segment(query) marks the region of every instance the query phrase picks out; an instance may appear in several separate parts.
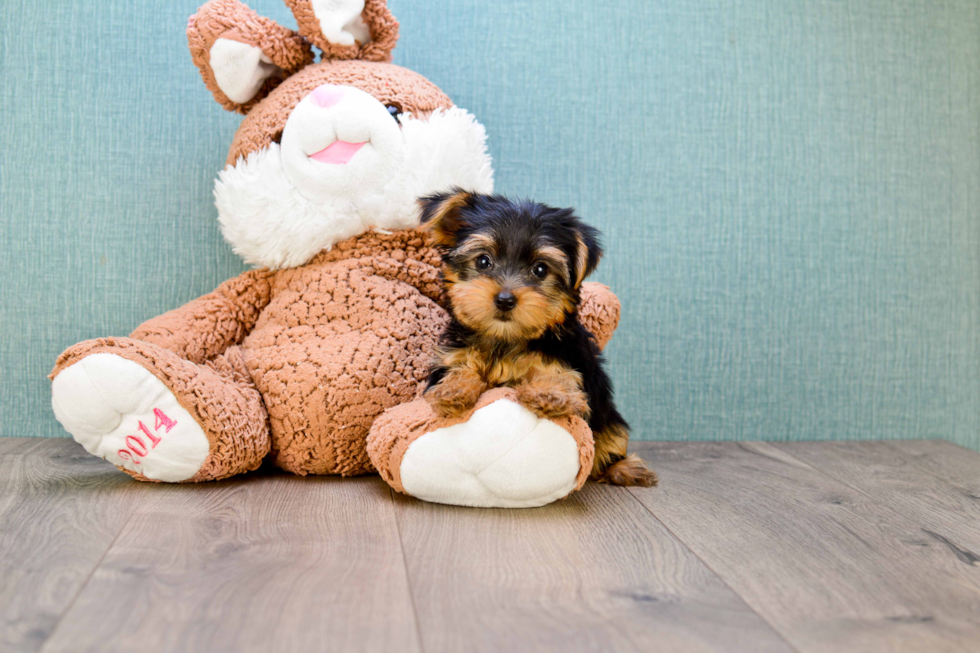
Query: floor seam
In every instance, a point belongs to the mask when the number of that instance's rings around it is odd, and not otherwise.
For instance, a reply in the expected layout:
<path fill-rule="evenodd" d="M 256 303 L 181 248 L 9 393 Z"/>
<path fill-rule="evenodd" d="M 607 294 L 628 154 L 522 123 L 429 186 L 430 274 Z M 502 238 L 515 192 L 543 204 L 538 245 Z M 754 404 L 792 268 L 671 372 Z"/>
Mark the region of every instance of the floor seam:
<path fill-rule="evenodd" d="M 874 504 L 880 507 L 882 516 L 887 518 L 887 514 L 891 514 L 901 520 L 908 520 L 917 525 L 920 529 L 925 530 L 926 525 L 919 520 L 900 512 L 883 500 L 872 496 L 862 489 L 853 485 L 847 481 L 837 477 L 824 470 L 796 457 L 782 448 L 775 447 L 785 455 L 788 455 L 819 474 L 855 492 Z M 959 538 L 947 531 L 943 537 L 947 539 L 949 543 L 958 546 L 948 535 Z M 931 475 L 926 470 L 921 471 L 943 482 L 942 477 Z M 980 588 L 971 586 L 971 590 L 980 595 Z"/>
<path fill-rule="evenodd" d="M 38 649 L 38 653 L 43 653 L 61 625 L 96 572 L 101 566 L 105 559 L 137 512 L 135 508 L 129 516 L 128 516 L 116 535 L 106 548 L 102 555 L 93 567 L 65 609 L 59 617 L 57 622 Z"/>
<path fill-rule="evenodd" d="M 420 653 L 424 653 L 425 649 L 423 641 L 421 625 L 415 601 L 411 578 L 408 567 L 404 544 L 401 531 L 401 524 L 398 515 L 398 511 L 394 494 L 394 490 L 389 485 L 388 489 L 395 520 L 399 546 L 403 563 L 403 568 L 408 589 L 410 604 L 412 609 L 415 626 L 416 636 L 418 642 Z"/>
<path fill-rule="evenodd" d="M 673 537 L 700 562 L 754 614 L 765 624 L 769 627 L 771 631 L 793 651 L 797 653 L 803 653 L 801 649 L 788 639 L 786 635 L 750 604 L 747 599 L 738 592 L 708 563 L 685 541 L 662 520 L 642 501 L 631 490 L 624 488 L 627 493 L 635 501 L 654 519 L 664 527 L 667 531 Z M 661 478 L 660 482 L 663 483 L 665 479 Z"/>

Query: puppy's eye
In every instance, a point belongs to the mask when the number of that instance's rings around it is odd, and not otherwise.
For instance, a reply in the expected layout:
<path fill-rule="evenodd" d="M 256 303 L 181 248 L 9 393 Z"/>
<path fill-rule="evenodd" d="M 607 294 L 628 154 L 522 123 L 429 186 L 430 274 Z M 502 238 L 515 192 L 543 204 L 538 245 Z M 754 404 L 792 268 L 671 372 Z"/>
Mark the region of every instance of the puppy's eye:
<path fill-rule="evenodd" d="M 492 266 L 492 261 L 488 255 L 482 253 L 475 261 L 475 265 L 478 270 L 489 270 Z"/>
<path fill-rule="evenodd" d="M 548 265 L 539 262 L 532 267 L 532 272 L 538 279 L 543 279 L 547 276 L 548 272 Z"/>
<path fill-rule="evenodd" d="M 389 114 L 397 121 L 398 117 L 402 114 L 402 109 L 396 105 L 392 104 L 387 104 L 386 108 Z"/>

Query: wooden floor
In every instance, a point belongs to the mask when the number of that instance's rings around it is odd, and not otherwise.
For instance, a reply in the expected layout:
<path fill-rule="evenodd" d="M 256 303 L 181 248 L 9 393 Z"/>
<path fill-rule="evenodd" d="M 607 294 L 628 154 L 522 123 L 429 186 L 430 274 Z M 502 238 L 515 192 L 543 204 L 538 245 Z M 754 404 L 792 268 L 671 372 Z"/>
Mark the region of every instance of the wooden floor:
<path fill-rule="evenodd" d="M 661 488 L 632 490 L 591 484 L 566 500 L 535 510 L 473 510 L 429 504 L 393 494 L 379 478 L 302 478 L 266 471 L 224 482 L 191 486 L 136 483 L 68 440 L 0 438 L 0 651 L 426 651 L 742 651 L 759 652 L 980 651 L 980 455 L 941 441 L 858 443 L 640 443 L 635 448 L 660 472 Z"/>

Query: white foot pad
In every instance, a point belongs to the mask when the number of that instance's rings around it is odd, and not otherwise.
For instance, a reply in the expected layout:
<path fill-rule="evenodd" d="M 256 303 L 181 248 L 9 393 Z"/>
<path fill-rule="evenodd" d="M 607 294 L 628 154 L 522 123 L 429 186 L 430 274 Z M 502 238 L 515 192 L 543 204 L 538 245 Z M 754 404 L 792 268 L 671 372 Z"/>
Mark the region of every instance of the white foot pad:
<path fill-rule="evenodd" d="M 66 430 L 90 453 L 128 470 L 140 473 L 150 479 L 176 483 L 194 477 L 208 456 L 210 445 L 202 429 L 160 380 L 139 364 L 110 353 L 98 353 L 86 357 L 57 374 L 52 385 L 52 406 L 56 417 Z"/>
<path fill-rule="evenodd" d="M 521 405 L 506 399 L 501 399 L 476 411 L 467 422 L 436 430 L 421 437 L 410 445 L 401 462 L 401 481 L 406 493 L 426 501 L 464 506 L 517 508 L 542 506 L 565 496 L 574 488 L 580 465 L 577 443 L 569 433 L 549 420 L 539 418 Z"/>

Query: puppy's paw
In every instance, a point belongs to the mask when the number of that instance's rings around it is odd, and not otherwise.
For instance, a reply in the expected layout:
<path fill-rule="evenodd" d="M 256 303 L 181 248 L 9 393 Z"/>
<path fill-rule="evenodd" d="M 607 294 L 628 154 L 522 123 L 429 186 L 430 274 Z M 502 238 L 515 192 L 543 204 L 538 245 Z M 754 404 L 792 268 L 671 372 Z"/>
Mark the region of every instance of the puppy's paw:
<path fill-rule="evenodd" d="M 583 392 L 575 386 L 570 384 L 540 381 L 522 383 L 516 387 L 519 402 L 540 417 L 549 418 L 556 418 L 572 416 L 588 417 L 589 409 L 587 398 Z"/>
<path fill-rule="evenodd" d="M 460 415 L 473 407 L 486 387 L 478 377 L 471 377 L 467 375 L 447 375 L 440 383 L 427 390 L 423 395 L 437 414 L 443 417 L 455 417 Z"/>
<path fill-rule="evenodd" d="M 658 485 L 658 478 L 655 472 L 647 468 L 643 460 L 633 454 L 622 459 L 606 468 L 597 481 L 601 483 L 606 483 L 619 486 L 629 486 L 652 487 Z"/>

